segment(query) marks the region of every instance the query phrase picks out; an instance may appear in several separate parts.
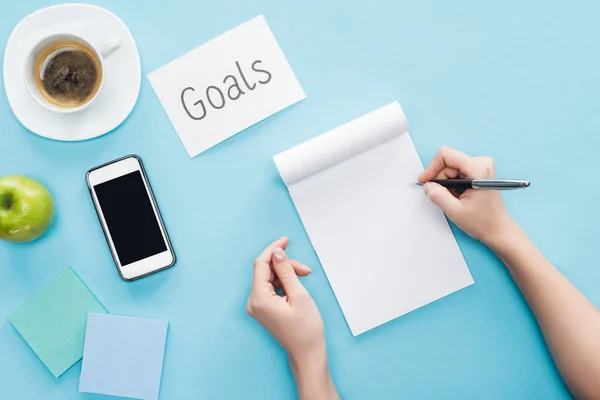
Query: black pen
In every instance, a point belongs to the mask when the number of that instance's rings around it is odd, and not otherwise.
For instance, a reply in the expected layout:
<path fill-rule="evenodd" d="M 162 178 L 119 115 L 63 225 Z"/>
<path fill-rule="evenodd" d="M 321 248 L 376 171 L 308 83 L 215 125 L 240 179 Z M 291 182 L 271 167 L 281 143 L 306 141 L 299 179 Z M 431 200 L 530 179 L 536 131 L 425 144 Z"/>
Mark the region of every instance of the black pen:
<path fill-rule="evenodd" d="M 456 189 L 460 190 L 473 189 L 502 190 L 512 190 L 530 187 L 530 182 L 523 180 L 509 180 L 487 179 L 433 179 L 428 182 L 434 182 L 449 189 Z M 421 186 L 425 183 L 418 183 L 416 184 Z"/>

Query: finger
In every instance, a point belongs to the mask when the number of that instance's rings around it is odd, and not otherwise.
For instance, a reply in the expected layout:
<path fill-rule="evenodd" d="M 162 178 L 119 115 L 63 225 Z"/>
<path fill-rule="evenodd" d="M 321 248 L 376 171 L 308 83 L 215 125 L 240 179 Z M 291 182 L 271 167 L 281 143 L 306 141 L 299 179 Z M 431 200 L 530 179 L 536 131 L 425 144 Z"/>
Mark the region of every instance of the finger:
<path fill-rule="evenodd" d="M 309 267 L 303 264 L 302 264 L 296 260 L 290 260 L 295 271 L 298 276 L 305 276 L 311 273 L 312 271 Z M 271 273 L 272 277 L 270 281 L 275 289 L 282 289 L 282 286 L 280 280 L 276 277 L 274 273 L 273 272 Z"/>
<path fill-rule="evenodd" d="M 433 182 L 429 182 L 424 185 L 424 190 L 428 198 L 434 203 L 439 206 L 446 215 L 451 219 L 457 218 L 463 206 L 457 198 L 445 188 L 438 184 Z"/>
<path fill-rule="evenodd" d="M 444 146 L 439 149 L 431 163 L 421 175 L 419 178 L 419 182 L 425 182 L 431 180 L 447 167 L 455 169 L 464 173 L 469 173 L 471 157 L 459 151 Z"/>
<path fill-rule="evenodd" d="M 482 157 L 477 157 L 473 159 L 473 167 L 475 175 L 474 174 L 473 178 L 495 178 L 495 169 L 494 160 L 490 157 L 484 156 Z"/>
<path fill-rule="evenodd" d="M 290 261 L 295 272 L 298 276 L 305 276 L 309 275 L 312 271 L 309 267 L 303 264 L 296 260 L 290 260 Z"/>
<path fill-rule="evenodd" d="M 272 263 L 274 271 L 281 283 L 282 287 L 288 296 L 292 299 L 299 294 L 306 293 L 306 290 L 299 280 L 293 267 L 291 262 L 282 248 L 277 247 L 273 250 Z"/>
<path fill-rule="evenodd" d="M 265 285 L 269 285 L 273 279 L 270 265 L 273 249 L 277 247 L 284 248 L 288 245 L 288 238 L 284 237 L 277 240 L 270 245 L 254 260 L 253 288 L 261 287 L 265 287 Z"/>
<path fill-rule="evenodd" d="M 296 260 L 291 259 L 290 261 L 295 271 L 298 276 L 305 276 L 309 275 L 312 271 L 311 268 L 303 264 Z M 269 282 L 274 283 L 275 279 L 276 281 L 276 276 L 274 272 L 272 267 L 271 266 L 270 271 Z"/>
<path fill-rule="evenodd" d="M 259 260 L 263 261 L 267 263 L 270 263 L 273 250 L 277 247 L 282 247 L 280 248 L 285 249 L 287 247 L 289 240 L 287 237 L 283 237 L 279 239 L 278 239 L 272 243 L 266 248 L 263 251 L 257 258 L 257 260 Z"/>
<path fill-rule="evenodd" d="M 460 172 L 456 169 L 448 167 L 446 167 L 439 173 L 438 174 L 434 179 L 453 179 L 458 177 Z"/>

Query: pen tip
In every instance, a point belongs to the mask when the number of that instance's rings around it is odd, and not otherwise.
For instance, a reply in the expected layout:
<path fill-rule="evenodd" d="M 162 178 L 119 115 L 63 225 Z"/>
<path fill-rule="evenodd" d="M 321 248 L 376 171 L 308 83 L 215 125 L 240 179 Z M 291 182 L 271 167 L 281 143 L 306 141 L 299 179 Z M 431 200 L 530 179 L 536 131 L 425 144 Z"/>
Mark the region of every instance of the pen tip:
<path fill-rule="evenodd" d="M 524 187 L 526 188 L 530 186 L 530 182 L 528 181 L 526 181 L 523 186 Z"/>

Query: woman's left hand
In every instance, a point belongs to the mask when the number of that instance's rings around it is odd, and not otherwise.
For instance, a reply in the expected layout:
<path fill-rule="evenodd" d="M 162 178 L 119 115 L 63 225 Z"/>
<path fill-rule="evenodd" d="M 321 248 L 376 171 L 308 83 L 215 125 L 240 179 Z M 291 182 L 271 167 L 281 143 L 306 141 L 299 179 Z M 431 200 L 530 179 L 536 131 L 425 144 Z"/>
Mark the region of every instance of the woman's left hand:
<path fill-rule="evenodd" d="M 316 305 L 298 277 L 307 275 L 312 271 L 307 266 L 288 258 L 284 250 L 289 242 L 286 237 L 271 243 L 254 262 L 254 275 L 251 293 L 247 303 L 247 312 L 272 334 L 287 352 L 296 382 L 300 399 L 323 400 L 339 399 L 336 389 L 329 372 L 323 322 Z M 275 290 L 282 290 L 283 296 L 278 295 Z"/>
<path fill-rule="evenodd" d="M 252 289 L 247 305 L 247 312 L 275 337 L 280 344 L 284 347 L 293 361 L 308 353 L 312 353 L 316 349 L 325 349 L 324 329 L 320 314 L 313 300 L 300 281 L 297 276 L 306 276 L 311 272 L 310 268 L 294 260 L 288 259 L 284 250 L 287 246 L 288 238 L 282 238 L 269 245 L 254 262 L 254 275 Z M 276 289 L 282 290 L 283 296 L 277 294 Z"/>

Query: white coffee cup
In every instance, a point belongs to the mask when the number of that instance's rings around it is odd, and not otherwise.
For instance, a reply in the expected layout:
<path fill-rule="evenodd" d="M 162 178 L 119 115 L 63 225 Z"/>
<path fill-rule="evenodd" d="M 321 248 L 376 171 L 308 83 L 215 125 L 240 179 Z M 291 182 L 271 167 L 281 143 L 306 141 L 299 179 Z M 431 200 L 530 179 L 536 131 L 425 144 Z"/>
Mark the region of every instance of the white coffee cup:
<path fill-rule="evenodd" d="M 99 46 L 95 46 L 90 43 L 78 35 L 67 33 L 50 35 L 38 41 L 27 53 L 25 60 L 23 77 L 28 91 L 34 100 L 43 107 L 53 112 L 65 114 L 79 112 L 89 107 L 98 96 L 102 89 L 103 84 L 106 78 L 106 72 L 104 66 L 104 60 L 121 47 L 121 42 L 114 39 L 108 40 Z M 39 59 L 47 49 L 56 44 L 62 42 L 74 42 L 79 43 L 91 50 L 96 57 L 100 65 L 101 73 L 100 82 L 95 94 L 83 104 L 73 107 L 67 107 L 56 104 L 47 99 L 38 86 L 37 79 L 37 74 L 42 74 L 44 68 L 39 68 L 38 63 Z M 50 54 L 48 58 L 53 57 Z"/>

